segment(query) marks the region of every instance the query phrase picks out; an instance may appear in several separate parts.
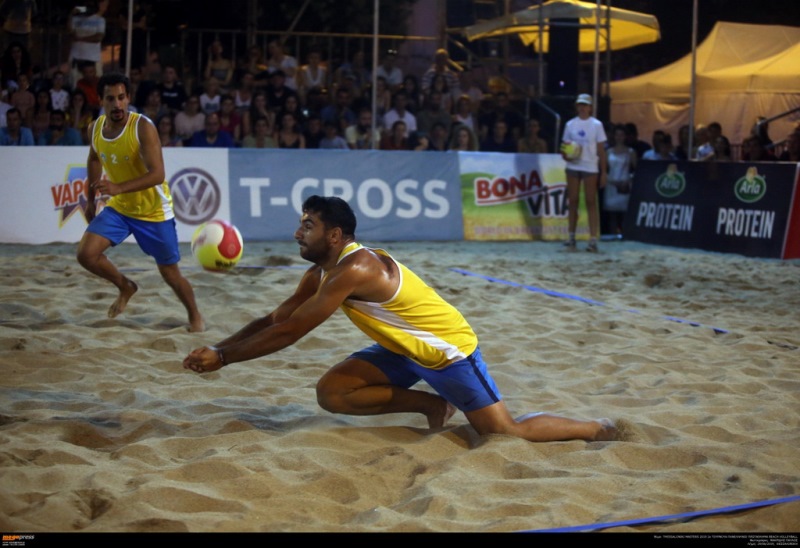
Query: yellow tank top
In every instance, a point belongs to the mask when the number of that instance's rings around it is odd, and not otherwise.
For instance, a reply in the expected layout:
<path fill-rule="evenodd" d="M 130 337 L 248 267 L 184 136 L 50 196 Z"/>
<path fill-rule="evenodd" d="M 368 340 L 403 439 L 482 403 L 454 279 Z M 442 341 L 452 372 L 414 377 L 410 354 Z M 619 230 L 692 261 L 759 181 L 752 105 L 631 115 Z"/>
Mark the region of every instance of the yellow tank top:
<path fill-rule="evenodd" d="M 104 171 L 111 182 L 118 184 L 142 176 L 148 171 L 142 157 L 138 135 L 138 124 L 144 118 L 144 123 L 151 123 L 138 113 L 129 113 L 128 120 L 124 129 L 118 136 L 112 139 L 105 138 L 101 132 L 106 118 L 105 114 L 99 117 L 94 125 L 91 143 L 102 164 Z M 106 205 L 124 215 L 141 220 L 155 222 L 173 219 L 172 198 L 166 180 L 162 184 L 139 191 L 121 194 L 111 197 Z"/>
<path fill-rule="evenodd" d="M 348 299 L 341 305 L 342 310 L 354 324 L 368 336 L 391 351 L 406 356 L 427 368 L 438 369 L 465 358 L 474 352 L 478 345 L 477 337 L 461 313 L 441 297 L 414 273 L 381 249 L 371 249 L 376 253 L 390 258 L 398 266 L 401 278 L 399 286 L 394 296 L 386 302 L 379 303 Z M 351 253 L 362 249 L 361 244 L 353 243 L 346 246 L 339 258 L 338 263 Z"/>

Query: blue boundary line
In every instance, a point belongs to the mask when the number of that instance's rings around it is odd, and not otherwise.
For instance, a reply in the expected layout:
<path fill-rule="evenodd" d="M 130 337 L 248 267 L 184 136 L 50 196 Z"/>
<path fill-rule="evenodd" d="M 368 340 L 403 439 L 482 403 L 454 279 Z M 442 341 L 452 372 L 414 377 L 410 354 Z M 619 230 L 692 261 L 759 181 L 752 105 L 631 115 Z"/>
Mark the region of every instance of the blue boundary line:
<path fill-rule="evenodd" d="M 579 301 L 587 304 L 599 306 L 610 306 L 605 303 L 579 296 L 561 292 L 549 290 L 542 288 L 475 273 L 459 268 L 450 268 L 451 271 L 465 275 L 480 278 L 492 282 L 517 287 L 523 288 L 527 290 L 555 297 Z M 728 330 L 711 326 L 705 326 L 699 323 L 670 316 L 664 316 L 661 318 L 674 322 L 687 324 L 696 327 L 708 327 L 714 330 L 714 332 L 720 334 L 729 332 Z M 635 314 L 642 314 L 641 312 L 633 309 L 626 309 L 618 307 L 613 308 Z"/>
<path fill-rule="evenodd" d="M 781 498 L 707 510 L 660 516 L 648 518 L 601 523 L 559 528 L 518 531 L 522 533 L 552 533 L 575 532 L 587 532 L 614 527 L 643 525 L 676 521 L 686 521 L 694 518 L 712 515 L 738 512 L 750 509 L 769 506 L 791 502 L 800 501 L 800 495 Z"/>

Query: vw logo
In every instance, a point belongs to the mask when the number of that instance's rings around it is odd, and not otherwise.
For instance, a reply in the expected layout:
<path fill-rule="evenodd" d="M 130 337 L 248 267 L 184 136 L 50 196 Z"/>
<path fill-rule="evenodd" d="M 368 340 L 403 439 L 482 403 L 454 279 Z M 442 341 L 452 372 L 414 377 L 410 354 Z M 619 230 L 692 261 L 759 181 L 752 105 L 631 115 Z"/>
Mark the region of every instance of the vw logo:
<path fill-rule="evenodd" d="M 178 220 L 188 225 L 198 225 L 212 219 L 219 209 L 221 197 L 220 189 L 217 183 L 209 173 L 197 168 L 188 168 L 180 171 L 173 176 L 169 182 L 170 191 L 173 198 L 174 213 Z"/>

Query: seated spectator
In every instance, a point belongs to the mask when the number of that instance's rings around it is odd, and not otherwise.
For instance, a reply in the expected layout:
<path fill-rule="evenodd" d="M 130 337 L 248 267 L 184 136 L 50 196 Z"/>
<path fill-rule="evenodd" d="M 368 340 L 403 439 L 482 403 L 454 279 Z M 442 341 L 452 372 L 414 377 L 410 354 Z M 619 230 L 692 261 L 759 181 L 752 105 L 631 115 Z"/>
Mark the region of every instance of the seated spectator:
<path fill-rule="evenodd" d="M 254 124 L 255 120 L 262 117 L 268 120 L 270 128 L 274 128 L 275 124 L 275 112 L 268 107 L 266 91 L 262 90 L 257 90 L 254 94 L 249 108 L 242 114 L 242 133 L 245 135 L 254 134 Z"/>
<path fill-rule="evenodd" d="M 42 133 L 39 138 L 37 144 L 41 146 L 83 146 L 84 143 L 80 134 L 77 130 L 67 124 L 64 111 L 58 110 L 53 110 L 50 116 L 50 124 L 47 130 Z"/>
<path fill-rule="evenodd" d="M 521 153 L 548 153 L 548 147 L 546 141 L 539 135 L 540 129 L 540 123 L 538 119 L 533 118 L 528 121 L 526 134 L 518 140 L 518 151 Z"/>
<path fill-rule="evenodd" d="M 17 89 L 19 85 L 19 76 L 24 74 L 28 77 L 29 81 L 33 78 L 33 66 L 28 48 L 19 41 L 12 41 L 6 48 L 0 60 L 0 80 L 2 80 L 2 87 L 10 93 Z"/>
<path fill-rule="evenodd" d="M 319 146 L 320 149 L 334 149 L 349 150 L 349 147 L 346 141 L 339 133 L 339 124 L 335 121 L 330 120 L 323 123 L 324 124 L 325 137 L 320 141 Z"/>
<path fill-rule="evenodd" d="M 213 112 L 205 115 L 205 126 L 204 130 L 196 132 L 192 137 L 188 146 L 192 147 L 209 148 L 234 148 L 236 145 L 232 137 L 228 132 L 220 130 L 220 122 L 219 113 Z"/>
<path fill-rule="evenodd" d="M 742 161 L 749 162 L 756 162 L 775 161 L 775 157 L 770 153 L 757 135 L 750 135 L 743 141 L 742 148 Z"/>
<path fill-rule="evenodd" d="M 269 56 L 267 60 L 268 69 L 271 75 L 280 70 L 284 76 L 284 83 L 287 88 L 296 93 L 297 89 L 297 83 L 296 79 L 298 63 L 296 58 L 286 52 L 283 44 L 280 40 L 276 39 L 269 42 L 268 47 Z"/>
<path fill-rule="evenodd" d="M 433 124 L 430 136 L 430 150 L 442 152 L 449 150 L 448 132 L 444 124 L 437 122 Z"/>
<path fill-rule="evenodd" d="M 187 93 L 182 83 L 179 79 L 177 69 L 173 65 L 165 64 L 162 70 L 161 80 L 157 87 L 160 94 L 160 101 L 173 115 L 181 110 L 187 98 Z"/>
<path fill-rule="evenodd" d="M 376 73 L 377 78 L 383 77 L 386 81 L 387 87 L 390 93 L 394 94 L 402 87 L 404 75 L 402 69 L 396 65 L 397 59 L 397 51 L 393 49 L 389 49 L 385 54 L 380 64 L 377 68 Z"/>
<path fill-rule="evenodd" d="M 381 140 L 380 149 L 383 150 L 409 150 L 409 146 L 407 134 L 407 128 L 406 123 L 402 120 L 396 120 L 393 124 L 389 131 L 384 134 Z"/>
<path fill-rule="evenodd" d="M 84 145 L 88 145 L 89 141 L 88 128 L 96 117 L 96 113 L 87 102 L 85 93 L 80 89 L 76 89 L 72 94 L 69 109 L 67 113 L 67 123 L 79 132 Z"/>
<path fill-rule="evenodd" d="M 281 119 L 282 115 L 287 112 L 294 115 L 297 125 L 297 130 L 304 133 L 307 120 L 307 118 L 300 106 L 300 102 L 299 98 L 296 94 L 287 96 L 284 103 L 283 108 L 279 109 L 276 114 L 276 119 Z"/>
<path fill-rule="evenodd" d="M 84 62 L 79 66 L 82 76 L 77 82 L 75 88 L 83 91 L 89 106 L 97 113 L 101 106 L 101 101 L 97 89 L 97 84 L 99 81 L 96 68 L 95 63 L 91 62 Z"/>
<path fill-rule="evenodd" d="M 178 134 L 175 127 L 174 115 L 169 111 L 161 116 L 156 123 L 156 125 L 162 147 L 166 148 L 181 147 L 183 146 L 183 139 Z"/>
<path fill-rule="evenodd" d="M 53 110 L 49 91 L 45 89 L 41 89 L 35 94 L 36 101 L 32 111 L 30 123 L 28 126 L 32 131 L 35 141 L 39 143 L 39 138 L 50 126 L 50 117 Z"/>
<path fill-rule="evenodd" d="M 499 91 L 492 97 L 487 99 L 484 109 L 479 115 L 478 119 L 479 123 L 478 136 L 482 135 L 484 140 L 488 139 L 491 132 L 495 126 L 496 120 L 502 120 L 506 123 L 507 130 L 510 136 L 515 142 L 523 135 L 525 128 L 524 116 L 518 110 L 512 106 L 508 93 L 504 91 Z"/>
<path fill-rule="evenodd" d="M 352 98 L 350 90 L 344 89 L 337 89 L 334 103 L 324 107 L 320 113 L 323 123 L 333 122 L 337 125 L 339 134 L 344 132 L 347 127 L 357 122 L 357 117 L 351 107 Z"/>
<path fill-rule="evenodd" d="M 356 50 L 353 54 L 350 60 L 338 67 L 334 73 L 334 82 L 337 88 L 352 86 L 353 99 L 359 98 L 366 86 L 371 80 L 371 75 L 365 61 L 365 53 L 361 50 Z M 350 79 L 350 84 L 346 81 Z"/>
<path fill-rule="evenodd" d="M 345 139 L 348 145 L 351 150 L 362 150 L 379 149 L 381 136 L 378 128 L 372 129 L 372 110 L 368 107 L 364 107 L 359 111 L 357 123 L 346 128 L 345 133 Z"/>
<path fill-rule="evenodd" d="M 475 131 L 477 127 L 477 123 L 472 108 L 472 104 L 469 96 L 462 94 L 455 103 L 455 112 L 453 115 L 453 120 L 454 124 L 460 124 L 468 126 L 471 130 Z"/>
<path fill-rule="evenodd" d="M 409 141 L 410 143 L 410 149 L 414 151 L 430 151 L 430 143 L 429 136 L 425 133 L 420 131 L 416 131 L 410 135 Z"/>
<path fill-rule="evenodd" d="M 329 76 L 327 67 L 322 61 L 322 50 L 317 46 L 312 46 L 307 56 L 307 63 L 301 67 L 297 74 L 297 89 L 302 105 L 308 105 L 308 95 L 314 90 L 325 93 L 329 86 L 328 80 Z"/>
<path fill-rule="evenodd" d="M 30 88 L 29 77 L 25 74 L 18 75 L 18 87 L 12 93 L 10 97 L 10 104 L 18 109 L 22 115 L 23 123 L 26 127 L 31 128 L 33 113 L 36 101 L 36 98 Z"/>
<path fill-rule="evenodd" d="M 227 93 L 232 83 L 234 72 L 234 63 L 224 55 L 224 49 L 222 43 L 218 40 L 214 40 L 208 49 L 208 58 L 204 73 L 204 80 L 209 81 L 212 77 L 217 81 L 220 93 Z"/>
<path fill-rule="evenodd" d="M 18 108 L 13 107 L 6 112 L 6 127 L 0 128 L 0 146 L 34 146 L 35 144 L 32 132 L 29 128 L 22 126 L 22 115 Z"/>
<path fill-rule="evenodd" d="M 714 158 L 714 148 L 710 140 L 710 136 L 707 126 L 699 125 L 695 131 L 695 143 L 693 159 L 700 161 L 708 161 Z"/>
<path fill-rule="evenodd" d="M 220 129 L 229 133 L 233 138 L 236 143 L 240 143 L 242 136 L 242 123 L 241 118 L 235 107 L 235 101 L 232 95 L 226 94 L 221 98 L 221 108 L 219 112 L 220 124 Z"/>
<path fill-rule="evenodd" d="M 678 137 L 678 145 L 674 149 L 673 153 L 678 160 L 689 160 L 688 145 L 689 145 L 690 125 L 683 125 L 679 128 Z"/>
<path fill-rule="evenodd" d="M 441 74 L 435 74 L 432 80 L 428 93 L 429 95 L 432 90 L 438 91 L 441 95 L 441 108 L 446 112 L 452 115 L 455 110 L 455 103 L 457 96 L 455 98 L 451 90 L 448 86 L 447 79 Z"/>
<path fill-rule="evenodd" d="M 318 114 L 311 113 L 305 125 L 305 129 L 303 132 L 306 143 L 306 148 L 311 149 L 319 148 L 320 141 L 325 137 L 325 134 L 321 118 Z"/>
<path fill-rule="evenodd" d="M 221 92 L 220 83 L 217 78 L 212 76 L 212 77 L 205 80 L 204 91 L 199 98 L 201 111 L 206 114 L 214 112 L 219 112 L 221 104 Z"/>
<path fill-rule="evenodd" d="M 253 44 L 248 48 L 247 57 L 241 64 L 241 71 L 242 75 L 246 73 L 253 76 L 253 83 L 256 88 L 265 86 L 268 74 L 268 68 L 266 59 L 262 47 L 257 44 Z"/>
<path fill-rule="evenodd" d="M 290 112 L 285 112 L 279 120 L 279 126 L 275 136 L 279 148 L 294 149 L 306 149 L 304 135 L 298 129 L 296 116 Z"/>
<path fill-rule="evenodd" d="M 415 114 L 422 108 L 424 95 L 421 90 L 418 80 L 414 74 L 406 74 L 404 77 L 402 89 L 406 93 L 407 102 L 406 107 L 409 112 Z"/>
<path fill-rule="evenodd" d="M 185 143 L 188 147 L 188 141 L 198 132 L 202 131 L 205 127 L 205 122 L 206 114 L 200 109 L 200 98 L 196 95 L 190 95 L 187 99 L 182 110 L 175 115 L 175 128 L 178 135 Z"/>
<path fill-rule="evenodd" d="M 272 134 L 273 133 L 270 120 L 262 116 L 255 119 L 253 133 L 246 135 L 242 141 L 242 148 L 277 148 L 278 146 Z"/>
<path fill-rule="evenodd" d="M 285 102 L 288 97 L 297 97 L 297 93 L 293 89 L 286 85 L 286 74 L 281 70 L 276 70 L 270 74 L 269 84 L 266 89 L 267 107 L 277 112 L 281 110 L 285 107 Z"/>
<path fill-rule="evenodd" d="M 480 144 L 480 150 L 484 152 L 517 152 L 518 148 L 517 144 L 509 132 L 506 122 L 502 119 L 499 119 L 494 122 L 494 126 L 488 138 Z"/>
<path fill-rule="evenodd" d="M 51 98 L 51 102 L 52 108 L 67 112 L 69 109 L 71 95 L 69 90 L 65 88 L 65 76 L 64 72 L 58 70 L 53 73 L 51 86 L 50 86 L 49 91 Z"/>
<path fill-rule="evenodd" d="M 625 123 L 626 139 L 627 146 L 635 150 L 638 159 L 641 159 L 644 153 L 651 148 L 651 145 L 639 138 L 638 131 L 638 127 L 632 122 Z"/>
<path fill-rule="evenodd" d="M 434 124 L 438 122 L 445 126 L 446 132 L 449 132 L 452 121 L 451 114 L 443 109 L 442 102 L 442 93 L 434 89 L 427 95 L 425 105 L 416 115 L 417 129 L 429 135 L 433 128 Z"/>
<path fill-rule="evenodd" d="M 164 115 L 170 112 L 168 107 L 162 103 L 161 94 L 158 88 L 153 88 L 148 95 L 144 105 L 140 110 L 141 114 L 147 116 L 150 120 L 154 122 L 159 119 Z"/>
<path fill-rule="evenodd" d="M 778 158 L 779 161 L 786 162 L 800 162 L 800 130 L 796 130 L 788 135 L 785 149 Z"/>
<path fill-rule="evenodd" d="M 404 89 L 394 93 L 393 102 L 393 107 L 384 115 L 382 124 L 384 128 L 392 128 L 397 121 L 402 121 L 406 129 L 405 137 L 408 138 L 409 135 L 417 130 L 417 122 L 414 114 L 407 110 L 408 98 L 407 94 Z"/>
<path fill-rule="evenodd" d="M 424 73 L 420 82 L 421 92 L 428 93 L 434 86 L 434 80 L 436 76 L 443 76 L 447 85 L 447 89 L 457 97 L 461 94 L 460 89 L 460 83 L 458 74 L 450 68 L 450 60 L 448 50 L 441 48 L 435 52 L 433 63 Z"/>
<path fill-rule="evenodd" d="M 236 108 L 241 117 L 246 110 L 250 108 L 253 96 L 256 90 L 254 76 L 249 72 L 243 72 L 238 81 L 238 84 L 233 94 Z"/>
<path fill-rule="evenodd" d="M 453 135 L 449 146 L 449 150 L 458 151 L 478 151 L 479 149 L 478 140 L 476 134 L 470 127 L 463 124 L 458 124 L 454 126 Z"/>
<path fill-rule="evenodd" d="M 6 116 L 7 112 L 13 107 L 7 101 L 6 93 L 3 88 L 2 84 L 0 84 L 0 128 L 7 126 Z"/>
<path fill-rule="evenodd" d="M 472 112 L 477 112 L 480 103 L 485 93 L 483 89 L 476 83 L 472 69 L 464 69 L 459 75 L 461 95 L 466 95 L 470 100 Z M 477 126 L 472 126 L 473 131 L 477 131 Z"/>

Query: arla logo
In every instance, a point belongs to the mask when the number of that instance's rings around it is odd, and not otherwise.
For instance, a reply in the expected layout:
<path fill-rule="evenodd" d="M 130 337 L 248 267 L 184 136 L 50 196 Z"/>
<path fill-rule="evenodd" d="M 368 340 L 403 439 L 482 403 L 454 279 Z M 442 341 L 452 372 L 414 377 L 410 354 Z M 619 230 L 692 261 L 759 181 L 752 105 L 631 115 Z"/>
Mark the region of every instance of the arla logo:
<path fill-rule="evenodd" d="M 670 164 L 665 172 L 656 179 L 655 184 L 656 191 L 663 197 L 672 198 L 682 194 L 686 186 L 684 174 L 678 171 L 676 164 Z"/>
<path fill-rule="evenodd" d="M 738 180 L 734 186 L 734 193 L 739 200 L 746 203 L 753 203 L 759 201 L 766 193 L 767 185 L 764 177 L 758 174 L 756 167 L 750 167 L 747 171 L 746 175 Z"/>

